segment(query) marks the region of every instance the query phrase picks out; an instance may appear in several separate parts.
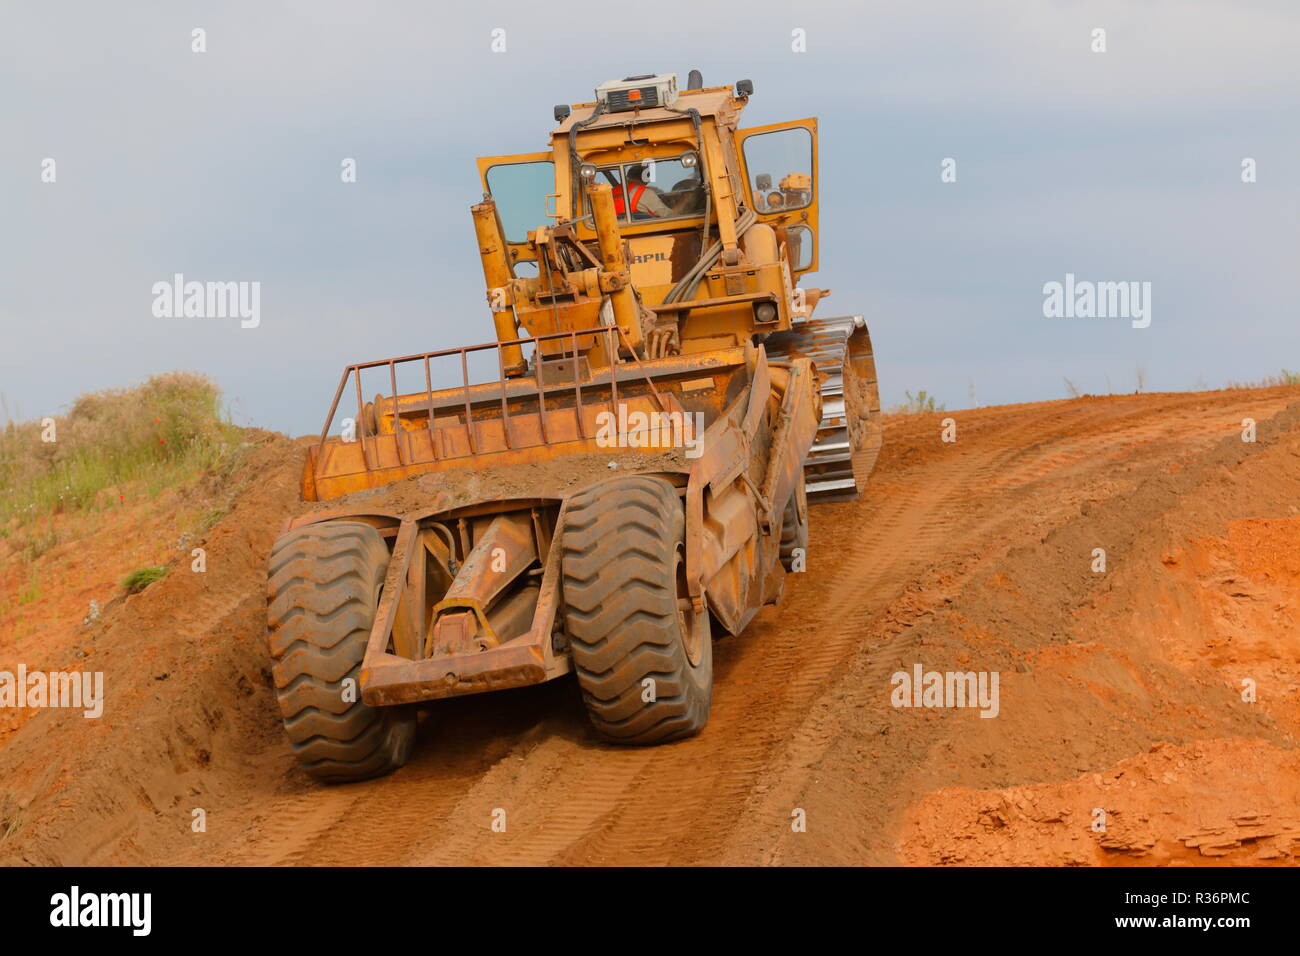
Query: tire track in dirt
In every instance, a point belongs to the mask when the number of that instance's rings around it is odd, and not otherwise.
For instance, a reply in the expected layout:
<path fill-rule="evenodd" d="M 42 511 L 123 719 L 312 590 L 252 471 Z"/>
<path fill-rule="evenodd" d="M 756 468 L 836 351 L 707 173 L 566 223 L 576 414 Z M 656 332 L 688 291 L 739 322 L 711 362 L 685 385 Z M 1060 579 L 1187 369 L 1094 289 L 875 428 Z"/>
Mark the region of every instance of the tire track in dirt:
<path fill-rule="evenodd" d="M 1025 508 L 1067 510 L 1071 499 L 1045 500 L 1056 485 L 1069 489 L 1078 473 L 1101 479 L 1117 459 L 1183 432 L 1214 433 L 1199 409 L 1209 406 L 1231 426 L 1229 411 L 1264 415 L 1286 401 L 1240 396 L 1140 396 L 957 412 L 958 443 L 939 443 L 940 415 L 892 421 L 877 475 L 860 501 L 815 507 L 809 573 L 789 578 L 783 606 L 765 610 L 745 633 L 716 645 L 714 708 L 704 735 L 666 747 L 631 751 L 603 745 L 588 725 L 571 679 L 523 691 L 459 699 L 433 706 L 409 766 L 387 778 L 337 789 L 304 785 L 286 760 L 281 776 L 234 808 L 245 827 L 204 861 L 274 864 L 673 863 L 754 862 L 775 858 L 776 840 L 828 741 L 829 727 L 809 719 L 810 711 L 836 689 L 849 663 L 919 576 L 940 567 L 956 580 L 1011 544 L 1010 527 L 1025 524 Z M 907 629 L 869 652 L 872 671 L 887 676 L 907 640 Z M 492 813 L 499 808 L 506 813 L 506 832 L 492 832 Z"/>
<path fill-rule="evenodd" d="M 1002 553 L 1017 544 L 1016 525 L 1023 544 L 1037 537 L 1037 528 L 1068 520 L 1070 500 L 1040 488 L 1034 496 L 1043 509 L 1037 524 L 1026 528 L 1022 516 L 1013 513 L 1012 502 L 998 502 L 994 496 L 1023 497 L 1030 484 L 1042 484 L 1050 475 L 1058 484 L 1077 492 L 1086 488 L 1117 458 L 1129 458 L 1134 447 L 1169 438 L 1207 448 L 1226 436 L 1233 428 L 1233 417 L 1248 414 L 1265 420 L 1289 405 L 1284 398 L 1233 405 L 1233 416 L 1211 425 L 1205 425 L 1189 397 L 1169 396 L 1173 400 L 1154 408 L 1118 409 L 1104 420 L 1088 415 L 1065 421 L 1066 433 L 1075 439 L 1061 442 L 1055 434 L 1010 456 L 998 455 L 997 477 L 981 469 L 988 482 L 987 519 L 968 528 L 978 540 L 999 542 Z M 741 816 L 749 823 L 738 827 L 723 856 L 734 862 L 780 862 L 782 843 L 792 834 L 788 826 L 790 808 L 804 805 L 818 764 L 836 732 L 825 714 L 811 710 L 778 762 L 782 777 Z M 886 688 L 901 659 L 916 660 L 917 648 L 908 622 L 894 637 L 871 647 L 870 638 L 879 638 L 879 619 L 856 627 L 865 664 L 855 677 L 874 687 Z M 955 591 L 992 557 L 986 554 L 982 560 L 965 564 L 945 586 L 949 594 Z M 888 711 L 886 693 L 871 699 L 874 710 Z M 1085 454 L 1061 453 L 1061 445 L 1089 448 Z M 875 813 L 883 820 L 893 808 L 879 807 Z M 842 696 L 835 686 L 826 688 L 826 697 Z M 1099 455 L 1109 445 L 1112 455 Z"/>
<path fill-rule="evenodd" d="M 522 752 L 578 723 L 581 703 L 573 714 L 564 715 L 565 681 L 523 690 L 517 695 L 494 695 L 497 707 L 484 709 L 482 699 L 464 698 L 449 701 L 425 714 L 408 765 L 387 777 L 348 786 L 321 786 L 304 782 L 290 759 L 284 762 L 281 792 L 255 796 L 244 809 L 251 824 L 217 857 L 221 863 L 263 865 L 390 865 L 404 861 L 421 842 L 439 840 L 461 799 L 511 755 Z"/>
<path fill-rule="evenodd" d="M 772 773 L 772 758 L 814 699 L 822 692 L 863 634 L 860 626 L 827 628 L 825 623 L 867 619 L 895 598 L 915 572 L 962 547 L 969 538 L 955 503 L 1021 453 L 1026 435 L 1049 428 L 1065 429 L 1079 419 L 1105 414 L 1092 409 L 1015 422 L 1008 427 L 978 425 L 967 446 L 955 445 L 892 495 L 867 493 L 862 503 L 831 506 L 840 514 L 822 512 L 828 526 L 842 529 L 835 538 L 854 544 L 840 552 L 847 560 L 825 582 L 798 582 L 789 602 L 739 637 L 718 644 L 719 657 L 731 665 L 717 685 L 709 734 L 651 753 L 636 790 L 624 798 L 623 807 L 610 814 L 604 827 L 557 859 L 561 864 L 632 858 L 644 863 L 697 863 L 718 860 L 728 834 L 744 815 L 740 812 L 762 777 Z M 931 440 L 939 445 L 937 418 Z M 817 558 L 813 554 L 810 573 L 815 573 Z M 683 822 L 692 840 L 683 840 Z"/>
<path fill-rule="evenodd" d="M 820 649 L 814 665 L 803 659 L 809 638 L 776 626 L 777 609 L 766 612 L 745 634 L 719 643 L 714 707 L 708 734 L 663 749 L 626 751 L 600 744 L 582 720 L 581 741 L 561 740 L 527 754 L 527 772 L 511 769 L 520 748 L 508 745 L 482 772 L 484 737 L 468 751 L 431 756 L 441 742 L 422 733 L 412 765 L 387 778 L 350 787 L 300 791 L 278 798 L 262 816 L 269 822 L 234 856 L 250 863 L 514 862 L 528 863 L 630 860 L 645 863 L 667 862 L 679 851 L 677 833 L 702 831 L 722 822 L 748 795 L 767 751 L 777 742 L 792 713 L 787 696 L 751 695 L 746 688 L 788 684 L 795 701 L 807 701 L 833 666 L 842 643 L 853 635 Z M 877 507 L 862 509 L 857 502 L 830 506 L 866 538 L 855 551 L 863 567 L 841 569 L 832 588 L 838 610 L 849 606 L 867 574 L 871 582 L 892 570 L 895 583 L 907 578 L 898 556 L 920 552 L 919 560 L 933 559 L 932 544 L 943 536 L 949 515 L 933 513 L 967 477 L 980 478 L 961 457 L 956 469 L 932 462 L 942 473 L 904 484 Z M 453 702 L 463 710 L 509 706 L 508 694 Z M 490 830 L 491 812 L 499 806 L 516 825 L 501 835 Z M 1023 424 L 1003 436 L 997 447 L 1013 453 Z M 703 859 L 709 847 L 691 853 Z"/>

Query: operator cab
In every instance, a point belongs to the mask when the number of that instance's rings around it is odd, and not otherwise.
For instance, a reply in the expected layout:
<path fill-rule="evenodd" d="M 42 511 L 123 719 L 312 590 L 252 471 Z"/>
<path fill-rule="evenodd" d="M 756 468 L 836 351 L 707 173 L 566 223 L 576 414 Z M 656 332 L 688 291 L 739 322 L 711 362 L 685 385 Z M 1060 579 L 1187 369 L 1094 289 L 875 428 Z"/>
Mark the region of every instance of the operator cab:
<path fill-rule="evenodd" d="M 540 227 L 567 226 L 575 239 L 591 246 L 595 238 L 587 185 L 606 184 L 612 189 L 616 221 L 630 249 L 638 290 L 652 306 L 693 268 L 707 247 L 725 234 L 735 244 L 734 226 L 748 210 L 760 224 L 779 230 L 778 244 L 789 251 L 788 266 L 793 281 L 817 269 L 816 119 L 804 119 L 744 130 L 736 128 L 741 112 L 754 92 L 747 79 L 730 86 L 702 87 L 697 77 L 691 86 L 678 90 L 676 73 L 630 76 L 599 85 L 593 102 L 557 106 L 549 150 L 478 159 L 485 194 L 493 198 L 514 275 L 534 276 L 537 251 L 530 245 L 529 234 Z"/>

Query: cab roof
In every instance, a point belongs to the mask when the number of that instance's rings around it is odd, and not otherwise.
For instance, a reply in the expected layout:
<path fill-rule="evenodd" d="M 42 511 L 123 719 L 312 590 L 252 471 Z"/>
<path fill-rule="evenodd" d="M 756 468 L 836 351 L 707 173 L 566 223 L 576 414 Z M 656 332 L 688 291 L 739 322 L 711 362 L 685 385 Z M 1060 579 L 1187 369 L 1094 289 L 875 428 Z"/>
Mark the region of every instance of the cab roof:
<path fill-rule="evenodd" d="M 697 109 L 702 116 L 716 116 L 728 113 L 735 113 L 745 105 L 746 100 L 734 98 L 731 86 L 721 86 L 696 90 L 680 90 L 674 108 L 678 110 Z M 630 122 L 645 123 L 668 120 L 681 120 L 681 114 L 662 107 L 648 109 L 602 114 L 595 122 L 583 128 L 584 131 L 625 125 Z M 554 130 L 553 135 L 566 135 L 574 124 L 590 118 L 598 103 L 590 102 L 573 105 L 571 114 Z"/>

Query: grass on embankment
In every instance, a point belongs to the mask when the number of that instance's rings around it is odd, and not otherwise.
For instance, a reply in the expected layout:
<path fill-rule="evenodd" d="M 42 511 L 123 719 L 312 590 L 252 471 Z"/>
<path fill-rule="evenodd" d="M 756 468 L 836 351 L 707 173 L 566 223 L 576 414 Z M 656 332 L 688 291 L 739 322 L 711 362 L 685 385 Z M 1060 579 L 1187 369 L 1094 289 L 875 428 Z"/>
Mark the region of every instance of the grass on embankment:
<path fill-rule="evenodd" d="M 138 386 L 81 395 L 67 414 L 30 422 L 0 424 L 0 531 L 64 512 L 89 511 L 103 505 L 104 490 L 137 486 L 153 496 L 166 488 L 183 486 L 203 472 L 228 473 L 237 462 L 241 433 L 223 414 L 220 389 L 205 376 L 175 372 L 152 377 Z"/>

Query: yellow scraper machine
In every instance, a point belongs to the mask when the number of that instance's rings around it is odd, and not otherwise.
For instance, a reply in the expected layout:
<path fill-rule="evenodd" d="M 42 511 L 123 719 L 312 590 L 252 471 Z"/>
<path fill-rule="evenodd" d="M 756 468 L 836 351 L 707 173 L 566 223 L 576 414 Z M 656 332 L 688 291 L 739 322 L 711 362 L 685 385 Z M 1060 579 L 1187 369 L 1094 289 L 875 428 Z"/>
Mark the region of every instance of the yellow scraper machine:
<path fill-rule="evenodd" d="M 347 366 L 319 439 L 307 453 L 300 491 L 311 507 L 276 540 L 269 562 L 269 641 L 279 702 L 294 752 L 309 775 L 344 782 L 386 773 L 407 760 L 421 701 L 537 684 L 575 671 L 596 732 L 613 743 L 658 745 L 704 729 L 712 700 L 712 640 L 742 631 L 761 607 L 781 598 L 786 573 L 805 559 L 808 502 L 855 498 L 873 467 L 882 440 L 873 354 L 863 317 L 812 318 L 827 291 L 798 285 L 818 264 L 817 122 L 813 118 L 738 130 L 753 84 L 705 88 L 694 70 L 682 90 L 675 74 L 636 76 L 600 85 L 594 102 L 554 108 L 555 126 L 546 151 L 478 159 L 485 194 L 472 213 L 495 333 L 494 342 Z M 380 379 L 380 394 L 364 399 L 362 377 Z"/>

